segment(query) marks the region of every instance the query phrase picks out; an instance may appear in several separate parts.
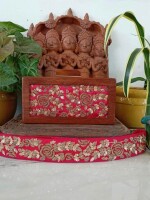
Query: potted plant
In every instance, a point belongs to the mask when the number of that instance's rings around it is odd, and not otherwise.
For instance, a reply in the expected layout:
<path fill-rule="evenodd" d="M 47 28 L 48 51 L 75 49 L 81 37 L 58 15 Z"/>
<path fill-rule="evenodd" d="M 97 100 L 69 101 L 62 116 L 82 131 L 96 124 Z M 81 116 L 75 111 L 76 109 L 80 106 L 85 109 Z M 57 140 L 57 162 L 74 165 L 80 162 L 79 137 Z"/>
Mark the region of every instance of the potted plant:
<path fill-rule="evenodd" d="M 126 12 L 122 14 L 117 16 L 111 20 L 106 29 L 105 36 L 104 47 L 106 54 L 107 52 L 107 44 L 110 37 L 112 31 L 118 20 L 123 17 L 134 23 L 134 25 L 135 25 L 138 38 L 141 44 L 141 47 L 134 49 L 132 53 L 131 53 L 127 62 L 126 67 L 125 73 L 123 81 L 123 88 L 124 96 L 128 98 L 125 100 L 130 100 L 130 94 L 129 89 L 134 68 L 137 57 L 141 54 L 144 56 L 144 69 L 146 80 L 147 86 L 146 91 L 144 94 L 145 97 L 146 95 L 146 102 L 145 111 L 144 115 L 149 116 L 150 114 L 150 69 L 150 54 L 149 43 L 145 38 L 144 28 L 142 26 L 138 21 L 135 16 L 132 12 Z M 147 146 L 150 147 L 150 126 L 148 125 L 146 125 L 147 135 Z M 130 113 L 127 115 L 130 116 L 132 111 L 130 109 Z M 134 91 L 133 95 L 138 93 Z M 148 48 L 147 46 L 148 43 Z"/>
<path fill-rule="evenodd" d="M 128 98 L 124 96 L 123 88 L 122 86 L 123 82 L 120 82 L 115 85 L 117 85 L 116 90 L 116 117 L 124 124 L 128 127 L 131 128 L 135 129 L 136 128 L 144 128 L 144 126 L 141 122 L 141 118 L 145 115 L 146 103 L 146 88 L 144 87 L 130 87 Z M 141 81 L 145 82 L 145 79 L 142 77 L 138 77 L 131 79 L 131 81 L 132 83 L 136 81 Z"/>
<path fill-rule="evenodd" d="M 12 118 L 16 110 L 17 100 L 17 92 L 21 91 L 21 88 L 22 76 L 37 76 L 38 74 L 37 66 L 38 64 L 38 58 L 37 56 L 41 54 L 41 48 L 35 41 L 28 37 L 22 35 L 21 33 L 26 31 L 26 29 L 21 26 L 18 25 L 11 22 L 0 22 L 0 125 L 4 124 L 7 121 Z"/>

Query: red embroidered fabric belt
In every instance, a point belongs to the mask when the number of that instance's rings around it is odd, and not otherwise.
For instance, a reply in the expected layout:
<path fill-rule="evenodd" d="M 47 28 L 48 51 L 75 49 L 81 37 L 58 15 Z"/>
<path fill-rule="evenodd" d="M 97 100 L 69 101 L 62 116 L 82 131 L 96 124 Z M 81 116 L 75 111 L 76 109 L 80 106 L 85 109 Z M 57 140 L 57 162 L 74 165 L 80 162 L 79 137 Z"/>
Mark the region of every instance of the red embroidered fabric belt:
<path fill-rule="evenodd" d="M 23 136 L 12 134 L 0 133 L 0 156 L 8 157 L 11 158 L 28 160 L 41 161 L 51 162 L 68 163 L 72 162 L 76 163 L 83 162 L 95 162 L 117 160 L 132 157 L 141 154 L 145 151 L 146 147 L 146 134 L 145 130 L 137 130 L 132 133 L 121 136 L 105 137 L 99 137 L 75 138 L 67 137 L 31 136 Z"/>

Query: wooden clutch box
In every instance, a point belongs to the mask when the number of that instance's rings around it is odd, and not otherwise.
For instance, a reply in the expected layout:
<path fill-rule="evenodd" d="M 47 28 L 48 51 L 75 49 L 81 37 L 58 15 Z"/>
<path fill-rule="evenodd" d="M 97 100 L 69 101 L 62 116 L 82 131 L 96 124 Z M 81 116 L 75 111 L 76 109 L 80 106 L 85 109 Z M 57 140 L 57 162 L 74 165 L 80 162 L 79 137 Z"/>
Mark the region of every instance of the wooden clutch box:
<path fill-rule="evenodd" d="M 48 123 L 55 124 L 53 123 L 61 124 L 59 123 L 68 124 L 114 124 L 115 120 L 115 92 L 116 84 L 115 79 L 94 79 L 90 78 L 68 77 L 60 77 L 62 78 L 54 77 L 23 77 L 22 102 L 22 106 L 23 110 L 22 117 L 23 123 Z"/>

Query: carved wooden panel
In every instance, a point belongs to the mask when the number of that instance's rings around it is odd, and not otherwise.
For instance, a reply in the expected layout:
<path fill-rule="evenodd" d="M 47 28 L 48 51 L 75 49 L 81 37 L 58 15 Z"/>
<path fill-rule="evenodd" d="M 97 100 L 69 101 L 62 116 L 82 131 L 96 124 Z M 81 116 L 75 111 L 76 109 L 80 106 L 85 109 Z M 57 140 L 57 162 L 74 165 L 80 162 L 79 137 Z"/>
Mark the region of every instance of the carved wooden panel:
<path fill-rule="evenodd" d="M 40 59 L 39 70 L 42 76 L 58 76 L 62 74 L 67 76 L 74 75 L 80 76 L 85 78 L 89 77 L 94 78 L 108 78 L 108 60 L 105 54 L 104 49 L 104 41 L 105 29 L 99 22 L 90 21 L 87 13 L 85 14 L 84 19 L 79 18 L 76 16 L 74 16 L 71 9 L 69 9 L 67 15 L 63 15 L 56 18 L 50 12 L 49 19 L 43 22 L 40 22 L 34 26 L 35 25 L 31 24 L 28 34 L 30 36 L 40 44 L 43 49 L 43 53 Z"/>
<path fill-rule="evenodd" d="M 68 77 L 54 78 L 42 77 L 38 78 L 28 77 L 23 77 L 23 91 L 22 95 L 23 103 L 23 123 L 50 123 L 83 124 L 113 124 L 115 119 L 115 79 L 101 79 L 84 78 Z"/>

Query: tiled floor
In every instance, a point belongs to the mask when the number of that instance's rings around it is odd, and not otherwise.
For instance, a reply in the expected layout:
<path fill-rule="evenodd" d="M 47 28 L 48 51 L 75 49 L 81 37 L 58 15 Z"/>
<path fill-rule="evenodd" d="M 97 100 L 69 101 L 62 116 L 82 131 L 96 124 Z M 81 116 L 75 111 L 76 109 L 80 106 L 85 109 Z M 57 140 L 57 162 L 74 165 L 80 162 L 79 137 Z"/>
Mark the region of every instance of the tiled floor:
<path fill-rule="evenodd" d="M 0 157 L 0 200 L 150 200 L 150 152 L 147 152 L 143 154 L 136 157 L 123 160 L 100 163 L 74 164 L 60 164 L 36 162 L 8 159 Z"/>

